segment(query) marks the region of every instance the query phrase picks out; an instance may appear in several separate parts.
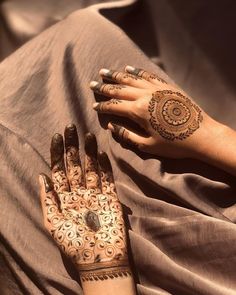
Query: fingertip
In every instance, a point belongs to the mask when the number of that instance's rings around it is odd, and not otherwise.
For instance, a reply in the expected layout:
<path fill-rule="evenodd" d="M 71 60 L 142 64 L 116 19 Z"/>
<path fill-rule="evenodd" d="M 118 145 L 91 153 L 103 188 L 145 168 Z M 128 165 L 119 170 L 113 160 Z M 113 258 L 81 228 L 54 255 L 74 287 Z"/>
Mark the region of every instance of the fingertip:
<path fill-rule="evenodd" d="M 131 72 L 135 70 L 136 69 L 132 66 L 128 65 L 125 67 L 125 71 L 127 72 Z"/>
<path fill-rule="evenodd" d="M 110 121 L 107 126 L 110 131 L 114 132 L 115 130 L 113 125 Z"/>
<path fill-rule="evenodd" d="M 54 188 L 53 184 L 51 180 L 46 174 L 42 173 L 40 173 L 39 177 L 39 181 L 42 189 L 43 188 L 45 189 L 43 190 L 47 193 L 54 190 Z"/>
<path fill-rule="evenodd" d="M 96 89 L 99 84 L 99 82 L 95 81 L 91 81 L 89 85 L 91 89 Z"/>
<path fill-rule="evenodd" d="M 79 141 L 78 136 L 77 129 L 75 124 L 71 123 L 66 126 L 64 132 L 65 144 L 66 152 L 71 147 L 79 148 Z"/>
<path fill-rule="evenodd" d="M 85 138 L 85 150 L 86 154 L 90 156 L 95 156 L 96 158 L 97 152 L 97 143 L 95 135 L 89 132 L 90 133 L 86 133 Z"/>
<path fill-rule="evenodd" d="M 102 68 L 99 72 L 100 75 L 105 76 L 109 75 L 110 74 L 110 70 L 105 68 Z"/>
<path fill-rule="evenodd" d="M 99 103 L 95 102 L 97 103 L 93 103 L 93 106 L 92 106 L 94 110 L 98 110 Z"/>
<path fill-rule="evenodd" d="M 98 154 L 98 160 L 99 164 L 103 171 L 104 170 L 111 170 L 111 164 L 108 156 L 107 153 L 103 152 L 105 151 L 100 151 Z"/>

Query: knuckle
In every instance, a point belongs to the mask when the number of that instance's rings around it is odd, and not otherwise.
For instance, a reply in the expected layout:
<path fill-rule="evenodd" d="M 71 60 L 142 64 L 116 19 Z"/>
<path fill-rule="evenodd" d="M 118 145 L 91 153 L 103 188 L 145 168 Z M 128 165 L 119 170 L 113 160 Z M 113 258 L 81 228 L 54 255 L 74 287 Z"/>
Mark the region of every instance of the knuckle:
<path fill-rule="evenodd" d="M 138 144 L 140 150 L 141 150 L 145 152 L 149 151 L 150 145 L 149 144 L 145 142 L 142 142 Z"/>
<path fill-rule="evenodd" d="M 126 73 L 127 74 L 122 74 L 120 78 L 120 82 L 126 83 L 130 83 L 132 81 L 131 76 L 130 74 Z"/>
<path fill-rule="evenodd" d="M 147 111 L 147 105 L 145 101 L 143 100 L 137 100 L 134 104 L 134 106 L 131 110 L 131 111 L 133 118 L 139 121 L 144 122 L 142 121 L 146 122 L 147 118 L 147 114 L 146 109 Z"/>
<path fill-rule="evenodd" d="M 113 85 L 109 85 L 105 88 L 105 92 L 112 95 L 116 95 L 118 93 L 118 89 L 114 86 Z"/>
<path fill-rule="evenodd" d="M 110 110 L 109 104 L 106 102 L 101 102 L 100 105 L 100 111 L 102 112 L 106 112 Z"/>

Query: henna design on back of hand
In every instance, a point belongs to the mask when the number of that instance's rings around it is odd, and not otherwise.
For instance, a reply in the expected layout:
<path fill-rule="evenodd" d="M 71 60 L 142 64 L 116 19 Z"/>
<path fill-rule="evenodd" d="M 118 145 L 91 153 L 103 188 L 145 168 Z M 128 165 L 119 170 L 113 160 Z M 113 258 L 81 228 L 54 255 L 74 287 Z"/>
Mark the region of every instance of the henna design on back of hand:
<path fill-rule="evenodd" d="M 150 116 L 149 122 L 154 130 L 158 133 L 164 138 L 171 141 L 176 140 L 184 140 L 196 131 L 200 126 L 200 124 L 203 120 L 202 112 L 200 108 L 190 100 L 190 99 L 179 92 L 175 92 L 170 90 L 163 90 L 154 92 L 150 100 L 149 104 L 148 109 Z"/>

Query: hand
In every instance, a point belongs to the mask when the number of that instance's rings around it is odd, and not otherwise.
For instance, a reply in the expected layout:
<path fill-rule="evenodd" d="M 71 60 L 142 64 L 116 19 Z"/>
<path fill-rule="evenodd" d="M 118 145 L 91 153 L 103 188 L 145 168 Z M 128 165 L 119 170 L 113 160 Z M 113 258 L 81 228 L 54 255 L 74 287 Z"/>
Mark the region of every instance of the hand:
<path fill-rule="evenodd" d="M 40 175 L 41 201 L 45 226 L 62 250 L 66 254 L 71 258 L 79 270 L 82 281 L 105 279 L 116 276 L 126 276 L 130 274 L 128 263 L 125 226 L 122 213 L 122 208 L 116 192 L 110 163 L 106 153 L 99 153 L 97 162 L 97 145 L 95 136 L 88 134 L 85 141 L 85 174 L 82 170 L 79 154 L 79 147 L 77 131 L 75 125 L 70 125 L 65 128 L 65 149 L 66 169 L 64 161 L 64 144 L 62 135 L 58 134 L 54 135 L 51 142 L 51 156 L 52 182 L 48 176 L 44 174 Z"/>
<path fill-rule="evenodd" d="M 124 72 L 120 72 L 104 69 L 100 70 L 100 75 L 105 79 L 117 83 L 113 84 L 99 83 L 95 81 L 91 82 L 90 87 L 96 92 L 112 98 L 111 100 L 95 103 L 93 108 L 98 112 L 112 114 L 128 118 L 139 124 L 146 132 L 145 136 L 137 133 L 115 124 L 109 123 L 108 128 L 117 135 L 120 140 L 128 142 L 134 145 L 142 151 L 161 156 L 174 158 L 195 157 L 203 151 L 211 136 L 220 133 L 221 125 L 212 119 L 181 90 L 177 86 L 171 85 L 156 75 L 127 65 Z"/>

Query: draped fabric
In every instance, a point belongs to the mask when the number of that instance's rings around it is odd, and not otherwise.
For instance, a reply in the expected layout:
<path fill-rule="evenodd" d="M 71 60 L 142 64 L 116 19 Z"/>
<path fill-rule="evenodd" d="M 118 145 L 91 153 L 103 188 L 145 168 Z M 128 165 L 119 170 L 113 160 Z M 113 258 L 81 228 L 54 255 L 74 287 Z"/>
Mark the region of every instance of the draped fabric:
<path fill-rule="evenodd" d="M 4 295 L 13 294 L 83 294 L 75 268 L 70 260 L 61 252 L 44 227 L 39 196 L 38 173 L 45 172 L 50 176 L 49 157 L 50 139 L 55 132 L 63 133 L 65 125 L 72 122 L 76 124 L 79 132 L 81 159 L 84 155 L 84 134 L 89 131 L 96 135 L 99 149 L 107 152 L 111 161 L 118 194 L 123 205 L 129 231 L 129 251 L 138 294 L 147 295 L 185 294 L 236 295 L 236 235 L 235 178 L 224 172 L 201 162 L 188 159 L 178 160 L 153 157 L 120 146 L 106 129 L 109 116 L 98 116 L 91 106 L 98 99 L 89 88 L 89 81 L 99 79 L 98 72 L 102 67 L 123 70 L 125 65 L 134 65 L 156 73 L 171 83 L 176 82 L 196 100 L 206 111 L 217 119 L 235 128 L 234 114 L 236 105 L 229 69 L 209 58 L 210 47 L 200 46 L 201 36 L 191 35 L 188 19 L 177 4 L 182 1 L 137 1 L 127 0 L 99 4 L 87 7 L 76 5 L 52 25 L 42 26 L 31 37 L 36 36 L 16 50 L 12 47 L 0 65 L 0 283 L 0 293 Z M 195 7 L 193 11 L 189 5 L 189 15 L 203 8 Z M 161 61 L 168 75 L 157 66 Z"/>

